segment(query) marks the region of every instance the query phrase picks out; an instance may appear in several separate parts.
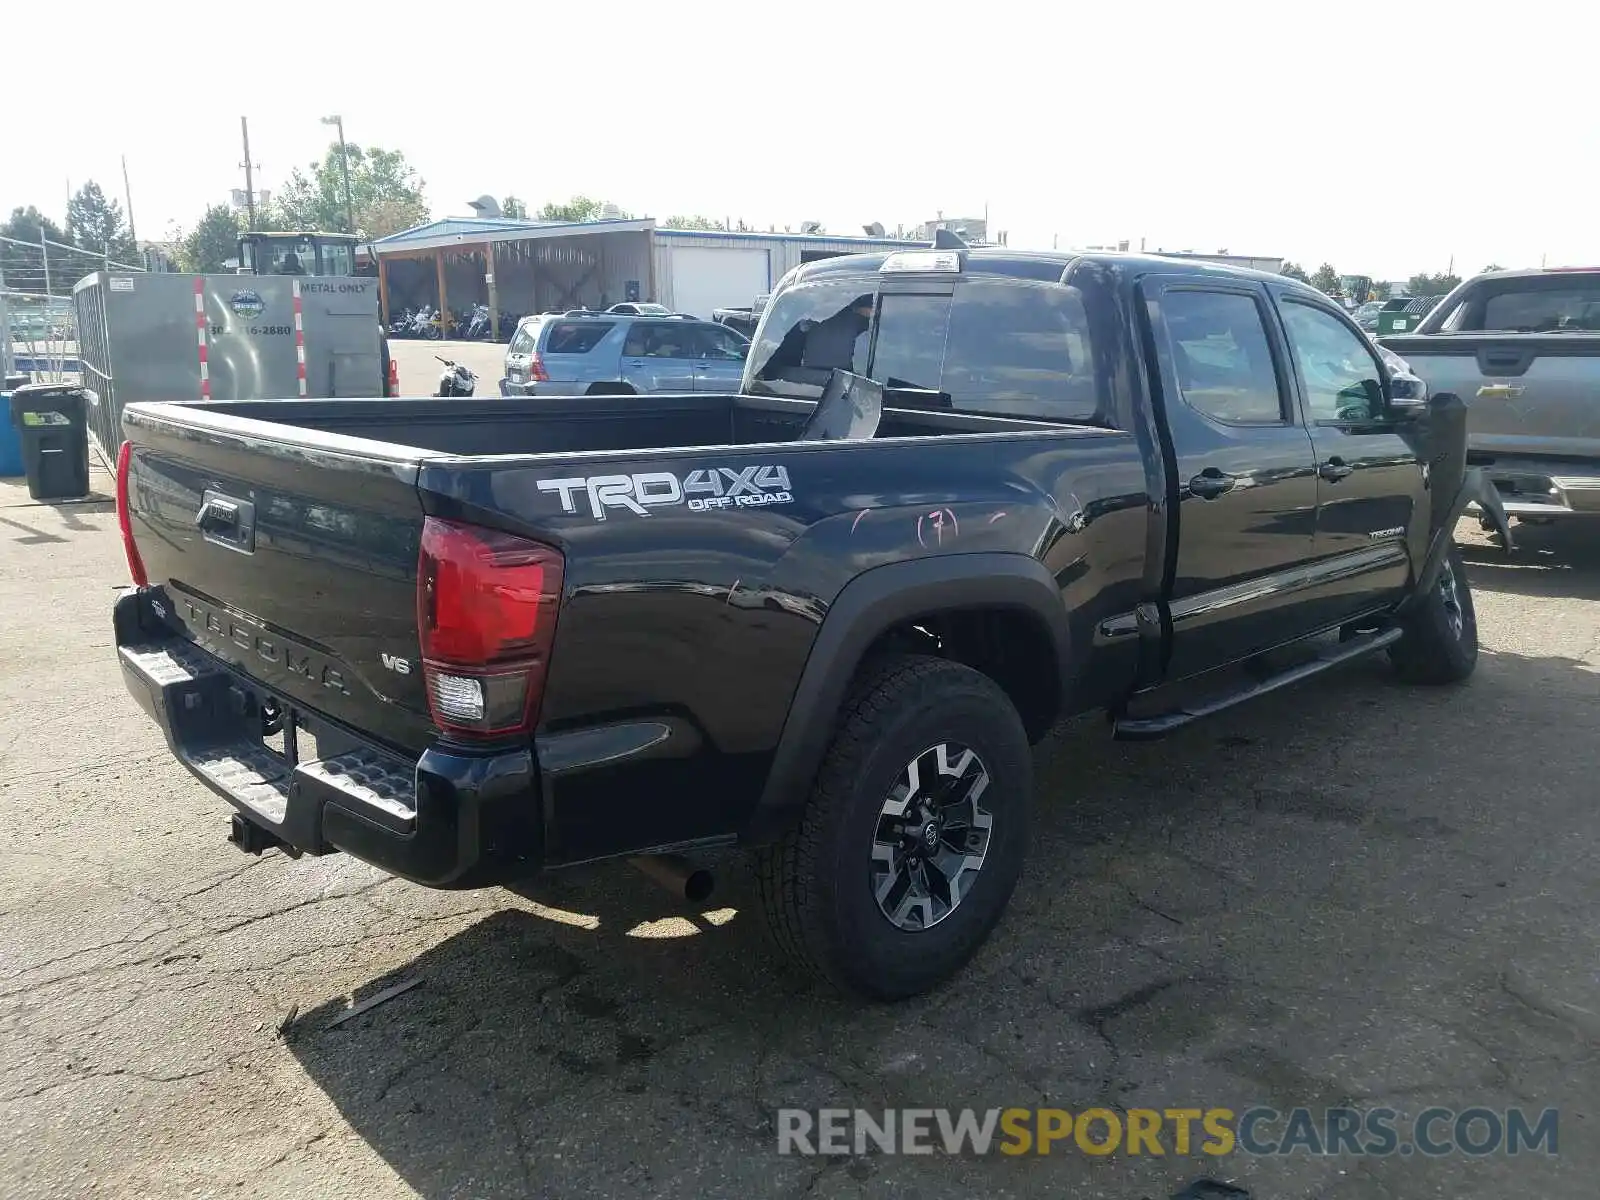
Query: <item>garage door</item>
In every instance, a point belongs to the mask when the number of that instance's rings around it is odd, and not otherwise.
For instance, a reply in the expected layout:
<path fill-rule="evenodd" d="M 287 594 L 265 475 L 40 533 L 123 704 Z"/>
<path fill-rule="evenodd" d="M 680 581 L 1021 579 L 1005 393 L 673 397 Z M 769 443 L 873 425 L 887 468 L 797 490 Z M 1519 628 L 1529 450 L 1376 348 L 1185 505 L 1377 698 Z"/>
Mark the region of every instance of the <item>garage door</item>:
<path fill-rule="evenodd" d="M 714 309 L 724 307 L 749 307 L 757 297 L 770 291 L 769 253 L 766 249 L 687 247 L 676 247 L 671 250 L 672 307 L 677 311 L 709 320 Z"/>

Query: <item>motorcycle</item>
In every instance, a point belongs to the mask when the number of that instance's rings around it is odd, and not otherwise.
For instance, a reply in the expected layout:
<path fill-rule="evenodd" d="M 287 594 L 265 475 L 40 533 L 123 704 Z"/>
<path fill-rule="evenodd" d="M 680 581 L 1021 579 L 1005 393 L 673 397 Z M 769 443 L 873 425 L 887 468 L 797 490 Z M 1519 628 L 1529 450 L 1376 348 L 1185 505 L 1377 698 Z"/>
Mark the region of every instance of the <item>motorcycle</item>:
<path fill-rule="evenodd" d="M 475 373 L 463 365 L 436 355 L 436 359 L 443 364 L 445 369 L 440 373 L 438 391 L 434 394 L 438 397 L 465 398 L 473 396 L 477 380 Z"/>
<path fill-rule="evenodd" d="M 430 307 L 425 305 L 405 314 L 404 320 L 403 336 L 417 338 L 430 338 L 435 339 L 439 337 L 434 310 Z"/>
<path fill-rule="evenodd" d="M 475 304 L 472 309 L 470 316 L 460 333 L 461 337 L 471 340 L 487 336 L 490 326 L 490 312 L 488 306 L 484 304 Z"/>

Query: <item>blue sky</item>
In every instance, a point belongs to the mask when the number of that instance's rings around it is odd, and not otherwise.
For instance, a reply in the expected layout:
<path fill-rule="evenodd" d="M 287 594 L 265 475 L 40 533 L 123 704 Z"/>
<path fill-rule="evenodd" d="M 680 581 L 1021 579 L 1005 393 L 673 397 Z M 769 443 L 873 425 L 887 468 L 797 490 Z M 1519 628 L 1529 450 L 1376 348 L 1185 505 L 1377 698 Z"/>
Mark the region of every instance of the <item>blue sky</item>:
<path fill-rule="evenodd" d="M 120 194 L 120 155 L 127 154 L 139 236 L 157 237 L 242 185 L 239 115 L 249 115 L 259 186 L 278 187 L 292 166 L 318 157 L 330 134 L 317 118 L 339 111 L 351 140 L 403 149 L 425 178 L 434 216 L 465 212 L 469 197 L 513 192 L 535 203 L 583 191 L 645 216 L 695 212 L 781 226 L 815 218 L 835 232 L 984 212 L 1021 247 L 1145 240 L 1147 246 L 1279 256 L 1392 279 L 1416 272 L 1600 260 L 1590 205 L 1600 171 L 1600 127 L 1586 65 L 1600 21 L 1577 5 L 1439 7 L 1424 3 L 981 4 L 675 3 L 416 5 L 356 3 L 296 8 L 316 24 L 287 40 L 259 6 L 144 2 L 95 8 L 92 34 L 72 40 L 73 77 L 10 106 L 32 115 L 0 161 L 0 206 L 32 203 L 60 216 L 68 189 L 91 177 Z M 26 4 L 6 16 L 7 43 L 18 48 L 60 38 L 59 14 Z"/>

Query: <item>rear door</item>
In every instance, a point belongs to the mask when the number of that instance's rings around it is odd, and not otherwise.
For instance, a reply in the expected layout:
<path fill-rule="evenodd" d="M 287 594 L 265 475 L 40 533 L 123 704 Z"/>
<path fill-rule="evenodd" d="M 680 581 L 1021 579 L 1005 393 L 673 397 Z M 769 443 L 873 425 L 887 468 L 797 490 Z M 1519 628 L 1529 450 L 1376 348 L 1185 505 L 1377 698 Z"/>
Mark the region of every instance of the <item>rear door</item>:
<path fill-rule="evenodd" d="M 749 343 L 732 331 L 717 324 L 706 324 L 693 327 L 699 354 L 695 367 L 695 390 L 704 392 L 733 393 L 739 390 Z"/>
<path fill-rule="evenodd" d="M 505 360 L 506 379 L 509 384 L 523 385 L 531 381 L 531 362 L 537 346 L 541 321 L 528 321 L 520 324 L 515 331 L 509 344 Z"/>
<path fill-rule="evenodd" d="M 619 345 L 613 334 L 617 323 L 607 321 L 555 319 L 546 323 L 541 334 L 539 356 L 551 383 L 587 384 L 599 381 L 611 382 L 617 378 Z"/>
<path fill-rule="evenodd" d="M 690 392 L 694 390 L 699 345 L 694 324 L 683 320 L 635 321 L 628 328 L 621 352 L 620 377 L 638 392 Z"/>
<path fill-rule="evenodd" d="M 1179 487 L 1178 548 L 1168 596 L 1173 632 L 1168 678 L 1179 679 L 1231 663 L 1311 632 L 1315 627 L 1305 601 L 1320 585 L 1314 574 L 1317 485 L 1313 444 L 1295 409 L 1287 354 L 1265 290 L 1257 283 L 1155 276 L 1140 283 L 1160 363 L 1160 384 L 1177 461 Z"/>
<path fill-rule="evenodd" d="M 1327 582 L 1315 600 L 1320 624 L 1343 622 L 1387 604 L 1406 588 L 1410 575 L 1409 537 L 1426 494 L 1422 465 L 1415 451 L 1387 418 L 1383 368 L 1369 341 L 1335 307 L 1286 290 L 1277 296 L 1304 411 L 1317 457 L 1316 571 Z"/>

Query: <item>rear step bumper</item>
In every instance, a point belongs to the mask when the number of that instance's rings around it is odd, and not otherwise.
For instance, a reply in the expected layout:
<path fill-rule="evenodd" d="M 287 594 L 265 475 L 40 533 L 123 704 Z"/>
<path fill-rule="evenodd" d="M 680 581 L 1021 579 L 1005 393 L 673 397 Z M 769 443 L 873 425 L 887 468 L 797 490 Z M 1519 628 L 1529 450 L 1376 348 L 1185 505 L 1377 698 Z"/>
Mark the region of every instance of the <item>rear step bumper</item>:
<path fill-rule="evenodd" d="M 322 855 L 339 849 L 396 875 L 433 887 L 457 888 L 483 886 L 530 874 L 540 867 L 540 803 L 534 757 L 526 748 L 482 753 L 434 746 L 414 762 L 302 710 L 292 710 L 295 730 L 313 734 L 324 757 L 307 761 L 277 750 L 263 740 L 262 708 L 269 702 L 290 713 L 289 703 L 187 641 L 167 633 L 147 608 L 143 591 L 127 591 L 116 601 L 115 618 L 119 658 L 128 691 L 159 726 L 177 760 L 251 822 L 293 851 Z"/>

